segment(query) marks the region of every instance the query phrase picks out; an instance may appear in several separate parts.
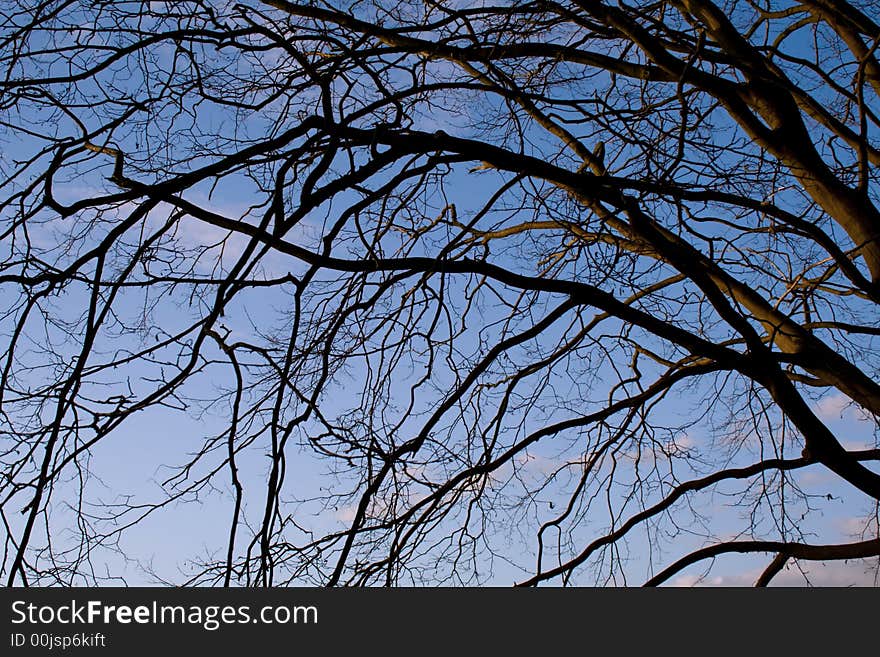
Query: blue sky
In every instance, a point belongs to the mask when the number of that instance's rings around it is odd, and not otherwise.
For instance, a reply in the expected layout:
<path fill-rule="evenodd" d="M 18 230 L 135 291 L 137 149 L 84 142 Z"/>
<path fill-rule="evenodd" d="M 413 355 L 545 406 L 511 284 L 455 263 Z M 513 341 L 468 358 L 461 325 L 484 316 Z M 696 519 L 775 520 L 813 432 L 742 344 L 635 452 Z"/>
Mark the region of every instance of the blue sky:
<path fill-rule="evenodd" d="M 189 405 L 187 411 L 165 406 L 137 413 L 92 450 L 89 466 L 96 476 L 85 483 L 85 500 L 91 505 L 161 503 L 172 488 L 163 484 L 194 452 L 226 430 L 229 406 L 230 370 L 217 346 L 208 342 L 203 353 L 213 360 L 181 390 Z M 474 516 L 485 524 L 484 540 L 473 542 L 481 578 L 480 583 L 507 584 L 524 579 L 536 560 L 535 529 L 559 513 L 597 439 L 592 431 L 571 431 L 540 442 L 485 482 L 487 508 Z M 192 560 L 223 560 L 231 513 L 231 483 L 223 470 L 211 484 L 166 506 L 126 531 L 117 547 L 95 553 L 94 566 L 99 576 L 107 569 L 132 584 L 177 581 L 192 573 Z M 758 450 L 772 441 L 758 430 L 742 429 L 749 439 L 741 450 L 734 449 L 732 425 L 745 406 L 727 409 L 706 384 L 670 396 L 651 411 L 654 425 L 667 428 L 644 440 L 645 452 L 636 453 L 633 440 L 598 471 L 607 475 L 613 467 L 620 483 L 610 489 L 608 504 L 620 505 L 631 492 L 624 484 L 657 464 L 652 449 L 691 456 L 676 462 L 680 481 L 703 473 L 702 455 L 728 453 L 730 466 L 754 462 Z M 578 573 L 572 583 L 633 584 L 710 539 L 738 537 L 747 525 L 733 489 L 723 486 L 695 501 L 695 509 L 679 504 L 682 527 L 666 521 L 650 537 L 639 527 L 619 552 Z M 519 399 L 525 410 L 511 410 L 498 439 L 502 447 L 537 427 L 603 404 L 628 351 L 620 348 L 606 357 L 585 347 L 567 370 L 552 372 L 544 382 L 526 378 Z M 324 505 L 314 498 L 355 486 L 353 471 L 332 471 L 330 462 L 315 455 L 308 443 L 321 428 L 312 420 L 293 436 L 288 446 L 284 496 L 292 518 L 283 539 L 295 545 L 306 541 L 308 534 L 342 530 L 354 516 L 356 495 Z M 160 287 L 149 292 L 127 289 L 117 303 L 119 324 L 100 338 L 93 361 L 99 363 L 117 350 L 155 343 L 202 317 L 211 299 Z M 858 518 L 877 512 L 860 492 L 841 484 L 817 465 L 798 472 L 795 480 L 810 496 L 814 509 L 797 528 L 815 542 L 842 542 L 860 530 Z M 232 340 L 267 341 L 268 336 L 282 336 L 291 311 L 291 287 L 244 289 L 217 324 Z M 188 216 L 178 222 L 169 250 L 183 250 L 187 255 L 166 269 L 188 267 L 201 276 L 233 268 L 248 241 Z M 425 218 L 436 217 L 444 203 L 454 202 L 460 219 L 473 215 L 507 178 L 494 172 L 468 172 L 474 163 L 456 166 L 442 184 L 410 199 L 403 210 Z M 501 335 L 500 319 L 517 297 L 515 290 L 482 290 L 474 293 L 469 326 L 458 335 L 454 357 L 471 363 Z M 321 397 L 322 413 L 363 423 L 377 419 L 363 406 L 371 388 L 366 356 L 354 356 Z M 255 222 L 261 210 L 248 213 L 249 205 L 263 201 L 252 180 L 233 174 L 212 189 L 206 183 L 186 191 L 183 197 L 225 216 Z M 834 392 L 811 402 L 848 450 L 877 446 L 876 424 Z M 216 105 L 189 106 L 175 121 L 241 137 L 263 134 L 277 107 L 249 116 L 235 115 Z M 268 458 L 265 433 L 237 454 L 245 495 L 244 520 L 257 525 L 262 514 Z M 415 128 L 470 136 L 474 131 L 472 119 L 504 108 L 497 100 L 472 105 L 458 104 L 413 116 Z M 117 189 L 106 179 L 114 164 L 107 156 L 92 156 L 67 174 L 57 196 L 64 202 Z M 310 213 L 285 238 L 314 250 L 329 227 L 358 196 L 344 192 Z M 141 361 L 94 377 L 91 390 L 124 380 L 136 394 L 145 395 L 176 357 L 171 346 L 161 352 L 167 363 Z M 480 402 L 441 426 L 461 453 L 479 444 L 476 427 L 500 400 L 495 388 L 487 388 Z M 569 556 L 610 526 L 606 508 L 579 498 L 564 552 Z M 386 389 L 395 404 L 380 418 L 393 425 L 408 400 L 412 383 L 425 371 L 415 340 Z M 61 263 L 73 256 L 51 247 L 78 231 L 91 215 L 84 213 L 62 221 L 46 213 L 46 223 L 32 226 L 31 238 Z M 771 557 L 721 557 L 703 583 L 750 584 Z M 550 251 L 558 237 L 541 235 L 529 246 L 493 243 L 493 262 L 515 269 L 532 272 L 531 254 Z M 567 315 L 536 341 L 509 353 L 505 366 L 525 363 L 576 332 L 578 324 Z M 875 583 L 861 562 L 808 567 L 813 584 Z M 439 359 L 428 382 L 419 388 L 416 409 L 427 413 L 455 377 L 450 366 Z M 61 362 L 76 353 L 77 343 L 60 341 L 61 331 L 50 330 L 24 349 L 21 362 L 39 363 L 50 343 Z M 48 314 L 73 321 L 82 316 L 86 285 L 80 284 L 45 304 Z M 271 252 L 262 259 L 256 275 L 268 278 L 303 274 L 306 265 L 289 256 Z M 118 266 L 149 231 L 168 220 L 169 208 L 161 207 L 117 244 Z M 97 241 L 134 207 L 124 204 L 72 241 L 74 255 Z M 199 166 L 214 153 L 186 160 L 193 143 L 180 136 L 161 149 L 177 173 Z M 149 128 L 120 135 L 120 147 L 163 138 L 160 126 L 176 108 L 169 104 Z M 65 508 L 78 477 L 55 491 L 58 540 L 62 545 L 72 516 Z M 414 462 L 408 504 L 427 492 L 415 480 L 440 476 L 438 457 L 430 463 Z M 498 206 L 481 225 L 506 225 L 544 213 L 512 213 Z M 647 266 L 639 261 L 629 279 L 607 284 L 622 297 L 637 289 Z M 194 481 L 225 460 L 221 441 L 190 473 Z M 33 149 L 36 141 L 7 131 L 6 160 Z M 468 281 L 448 279 L 448 304 L 463 311 Z M 511 330 L 537 320 L 561 300 L 553 298 L 522 313 Z M 548 153 L 554 140 L 533 126 L 525 132 L 536 154 Z M 588 278 L 597 274 L 587 257 L 560 269 L 565 275 Z M 235 65 L 239 72 L 278 64 L 274 52 Z M 379 440 L 403 440 L 418 428 L 417 418 L 408 418 L 394 435 L 379 435 Z M 167 70 L 175 58 L 171 46 L 156 48 L 155 70 Z M 672 584 L 696 584 L 706 564 L 684 571 Z M 146 91 L 145 82 L 134 75 L 123 88 L 137 98 Z M 437 526 L 438 535 L 459 528 L 460 512 Z M 769 536 L 778 531 L 769 512 L 757 527 Z M 319 285 L 306 302 L 319 321 Z M 778 584 L 802 582 L 793 568 L 779 576 Z M 609 158 L 632 156 L 608 139 Z M 4 306 L 17 303 L 17 293 L 4 289 L 0 293 Z M 382 241 L 390 253 L 403 240 L 393 235 Z M 619 522 L 638 509 L 639 499 L 631 499 Z M 55 127 L 61 135 L 72 130 L 71 122 L 59 119 Z M 425 239 L 415 253 L 431 254 L 436 246 Z M 451 74 L 447 64 L 438 63 L 433 74 L 442 78 Z M 426 554 L 417 563 L 427 571 L 438 565 Z M 214 63 L 219 70 L 234 64 L 222 53 Z M 681 324 L 695 319 L 682 300 Z M 549 540 L 544 559 L 552 566 L 555 548 Z M 663 550 L 653 546 L 659 537 L 674 537 Z M 0 329 L 7 336 L 13 316 L 4 317 Z M 609 575 L 609 559 L 620 563 L 619 574 Z M 386 170 L 371 183 L 376 187 L 392 174 Z M 556 473 L 535 496 L 531 488 Z M 262 381 L 249 374 L 255 396 Z M 733 126 L 716 126 L 718 140 Z M 85 83 L 77 90 L 86 96 L 95 90 Z M 660 368 L 645 365 L 646 380 Z M 171 134 L 188 134 L 177 123 Z M 802 512 L 794 501 L 789 516 Z M 296 100 L 308 108 L 314 98 Z M 500 366 L 484 379 L 503 374 Z M 616 322 L 602 324 L 613 334 Z M 343 155 L 335 166 L 348 166 Z M 399 302 L 399 288 L 389 302 Z M 242 528 L 242 542 L 252 535 Z"/>

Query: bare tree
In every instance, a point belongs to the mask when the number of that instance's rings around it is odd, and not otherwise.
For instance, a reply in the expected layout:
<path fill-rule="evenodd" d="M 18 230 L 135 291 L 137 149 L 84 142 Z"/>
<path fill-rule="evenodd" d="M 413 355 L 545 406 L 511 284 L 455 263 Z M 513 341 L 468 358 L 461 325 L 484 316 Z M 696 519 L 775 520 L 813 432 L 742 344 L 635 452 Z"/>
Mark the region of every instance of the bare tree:
<path fill-rule="evenodd" d="M 178 582 L 221 585 L 479 583 L 656 583 L 727 553 L 764 553 L 763 586 L 788 564 L 880 556 L 878 447 L 880 299 L 880 5 L 874 0 L 680 0 L 634 3 L 586 1 L 292 3 L 280 0 L 141 2 L 2 1 L 2 214 L 0 428 L 3 434 L 0 508 L 6 535 L 2 571 L 7 584 L 102 583 L 118 576 L 108 555 L 132 549 L 126 532 L 184 504 L 223 499 L 226 543 L 213 546 Z M 136 434 L 164 459 L 161 496 L 102 488 L 102 449 L 134 450 Z M 834 542 L 816 528 L 835 494 L 861 513 L 861 524 Z M 855 445 L 818 408 L 829 401 L 859 413 L 871 444 Z M 822 491 L 803 482 L 803 472 L 826 473 Z"/>

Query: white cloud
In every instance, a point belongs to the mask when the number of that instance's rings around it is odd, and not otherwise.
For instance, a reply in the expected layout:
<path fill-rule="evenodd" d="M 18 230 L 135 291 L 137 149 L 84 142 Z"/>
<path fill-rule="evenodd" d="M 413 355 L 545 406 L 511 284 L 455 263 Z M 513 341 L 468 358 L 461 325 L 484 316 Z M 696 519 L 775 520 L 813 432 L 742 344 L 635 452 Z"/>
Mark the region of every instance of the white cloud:
<path fill-rule="evenodd" d="M 872 538 L 877 533 L 877 522 L 875 518 L 871 517 L 857 517 L 842 518 L 838 519 L 835 524 L 842 534 L 854 539 L 865 540 Z"/>
<path fill-rule="evenodd" d="M 815 409 L 820 418 L 826 421 L 842 419 L 847 406 L 852 402 L 841 392 L 825 397 L 816 404 Z"/>
<path fill-rule="evenodd" d="M 817 414 L 823 421 L 847 420 L 845 421 L 859 421 L 864 422 L 873 421 L 873 417 L 866 411 L 844 394 L 837 392 L 821 399 L 813 406 Z"/>
<path fill-rule="evenodd" d="M 521 472 L 526 471 L 541 477 L 545 477 L 557 471 L 568 462 L 555 458 L 549 458 L 538 454 L 528 453 L 524 453 L 516 458 L 517 464 Z"/>
<path fill-rule="evenodd" d="M 338 508 L 333 515 L 336 519 L 344 523 L 349 524 L 355 519 L 357 511 L 357 505 L 349 505 Z"/>
<path fill-rule="evenodd" d="M 839 476 L 824 468 L 820 469 L 812 468 L 796 474 L 797 480 L 800 486 L 813 488 L 823 486 L 827 486 L 839 482 Z"/>
<path fill-rule="evenodd" d="M 827 562 L 797 562 L 789 561 L 783 570 L 771 581 L 770 586 L 787 587 L 880 587 L 880 577 L 877 559 L 869 560 L 855 560 Z M 763 570 L 759 568 L 740 573 L 702 577 L 690 574 L 678 576 L 670 584 L 677 587 L 734 587 L 753 586 Z"/>

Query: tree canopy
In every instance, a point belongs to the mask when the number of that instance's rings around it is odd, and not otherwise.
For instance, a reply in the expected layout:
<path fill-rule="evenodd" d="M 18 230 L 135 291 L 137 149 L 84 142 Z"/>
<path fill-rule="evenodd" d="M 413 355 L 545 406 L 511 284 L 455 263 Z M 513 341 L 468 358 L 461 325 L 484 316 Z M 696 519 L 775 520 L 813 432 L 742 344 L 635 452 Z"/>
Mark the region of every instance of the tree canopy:
<path fill-rule="evenodd" d="M 789 564 L 871 558 L 880 565 L 880 350 L 880 5 L 875 0 L 573 1 L 138 2 L 0 1 L 0 136 L 0 235 L 0 510 L 6 534 L 1 572 L 7 584 L 105 583 L 131 576 L 127 560 L 161 581 L 211 585 L 584 584 L 661 584 L 732 552 L 764 555 L 756 583 L 766 585 Z M 185 529 L 161 530 L 163 521 L 200 508 L 212 528 L 200 553 L 171 552 L 184 566 L 174 574 L 147 564 L 152 542 L 173 545 Z M 849 518 L 832 527 L 824 519 L 843 503 Z"/>

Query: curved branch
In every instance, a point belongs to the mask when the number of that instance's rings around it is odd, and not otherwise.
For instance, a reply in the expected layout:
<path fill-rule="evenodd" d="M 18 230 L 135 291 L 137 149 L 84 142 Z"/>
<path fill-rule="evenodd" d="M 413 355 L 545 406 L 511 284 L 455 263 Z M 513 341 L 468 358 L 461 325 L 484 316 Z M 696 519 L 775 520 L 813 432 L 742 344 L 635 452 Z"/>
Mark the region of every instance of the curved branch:
<path fill-rule="evenodd" d="M 657 586 L 685 568 L 702 560 L 716 557 L 722 554 L 733 553 L 753 553 L 772 552 L 796 559 L 816 561 L 825 561 L 868 558 L 880 555 L 880 538 L 860 542 L 831 545 L 816 545 L 771 541 L 737 541 L 718 544 L 697 550 L 671 565 L 647 581 L 643 586 Z"/>

